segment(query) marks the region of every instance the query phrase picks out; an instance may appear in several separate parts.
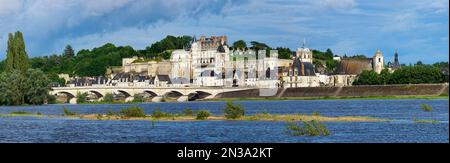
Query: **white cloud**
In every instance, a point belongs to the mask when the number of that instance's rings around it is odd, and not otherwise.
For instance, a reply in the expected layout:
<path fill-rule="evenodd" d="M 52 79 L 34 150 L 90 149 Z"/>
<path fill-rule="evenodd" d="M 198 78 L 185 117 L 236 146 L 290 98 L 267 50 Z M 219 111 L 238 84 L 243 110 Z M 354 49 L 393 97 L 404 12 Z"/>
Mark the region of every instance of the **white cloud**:
<path fill-rule="evenodd" d="M 81 8 L 83 8 L 85 12 L 87 12 L 88 15 L 95 16 L 99 16 L 109 12 L 113 10 L 124 6 L 134 1 L 135 0 L 84 0 L 80 1 Z"/>
<path fill-rule="evenodd" d="M 320 0 L 315 2 L 320 5 L 320 6 L 333 9 L 336 10 L 343 10 L 354 9 L 356 6 L 356 2 L 353 0 Z"/>
<path fill-rule="evenodd" d="M 0 17 L 3 16 L 4 16 L 17 13 L 18 12 L 22 9 L 23 5 L 23 1 L 21 0 L 0 0 Z"/>
<path fill-rule="evenodd" d="M 323 50 L 330 47 L 336 54 L 346 54 L 351 55 L 356 53 L 370 55 L 378 48 L 385 49 L 387 53 L 398 47 L 409 56 L 430 52 L 439 53 L 448 53 L 448 45 L 444 45 L 440 42 L 448 42 L 448 20 L 442 21 L 442 17 L 448 18 L 448 0 L 402 1 L 388 1 L 322 0 L 313 1 L 301 0 L 251 0 L 247 3 L 240 1 L 228 1 L 196 0 L 192 1 L 178 0 L 118 0 L 114 1 L 106 0 L 95 1 L 81 0 L 35 0 L 23 4 L 21 8 L 7 14 L 14 14 L 14 19 L 0 19 L 0 34 L 20 30 L 24 32 L 31 55 L 46 55 L 54 53 L 60 53 L 66 44 L 71 44 L 76 50 L 97 47 L 109 42 L 119 45 L 130 45 L 137 49 L 141 49 L 158 40 L 168 35 L 228 35 L 231 42 L 241 38 L 247 41 L 254 40 L 264 42 L 272 46 L 282 46 L 294 49 L 299 46 L 303 39 L 307 38 L 307 47 Z M 0 37 L 0 53 L 5 51 L 5 35 Z M 427 42 L 411 41 L 419 38 L 434 39 L 438 42 Z M 432 47 L 424 51 L 424 46 Z"/>

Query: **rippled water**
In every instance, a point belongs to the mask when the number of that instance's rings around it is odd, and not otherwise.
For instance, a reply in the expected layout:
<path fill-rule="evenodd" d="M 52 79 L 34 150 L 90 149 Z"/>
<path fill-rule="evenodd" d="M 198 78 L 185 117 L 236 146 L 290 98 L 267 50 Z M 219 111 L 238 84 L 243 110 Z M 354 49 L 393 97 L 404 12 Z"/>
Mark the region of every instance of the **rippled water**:
<path fill-rule="evenodd" d="M 325 116 L 367 116 L 392 119 L 390 122 L 331 122 L 325 123 L 333 135 L 325 137 L 296 137 L 285 134 L 285 122 L 226 121 L 163 122 L 139 121 L 105 121 L 70 119 L 19 117 L 0 117 L 0 142 L 351 142 L 449 142 L 449 102 L 447 98 L 442 100 L 321 100 L 279 101 L 245 101 L 235 102 L 242 104 L 246 109 L 246 114 L 252 114 L 266 112 L 274 114 L 303 113 L 311 114 L 314 110 Z M 116 111 L 131 105 L 55 105 L 12 107 L 0 107 L 0 113 L 9 113 L 13 111 L 39 112 L 45 114 L 59 115 L 63 113 L 63 106 L 80 114 L 105 113 L 109 110 Z M 226 102 L 188 102 L 186 103 L 151 103 L 139 104 L 148 115 L 156 108 L 172 113 L 179 112 L 188 107 L 194 110 L 206 109 L 217 115 L 221 115 Z M 440 121 L 436 124 L 426 123 L 414 123 L 412 118 L 429 119 Z M 430 104 L 433 108 L 433 112 L 425 112 L 420 109 L 420 104 Z"/>

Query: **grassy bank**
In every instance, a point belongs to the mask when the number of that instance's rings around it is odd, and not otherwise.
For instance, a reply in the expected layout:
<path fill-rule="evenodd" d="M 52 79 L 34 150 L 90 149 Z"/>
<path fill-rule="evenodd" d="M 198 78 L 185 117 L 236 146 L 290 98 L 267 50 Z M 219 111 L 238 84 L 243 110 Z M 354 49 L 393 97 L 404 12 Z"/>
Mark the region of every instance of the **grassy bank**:
<path fill-rule="evenodd" d="M 279 98 L 275 97 L 271 97 L 249 98 L 221 98 L 205 99 L 201 101 L 255 101 L 262 100 L 260 101 L 275 100 L 390 100 L 411 99 L 423 99 L 427 100 L 436 99 L 448 99 L 449 97 L 450 96 L 437 95 L 433 96 L 427 95 L 422 96 L 418 95 L 411 96 L 407 95 L 409 96 L 356 96 L 334 97 L 281 97 Z"/>

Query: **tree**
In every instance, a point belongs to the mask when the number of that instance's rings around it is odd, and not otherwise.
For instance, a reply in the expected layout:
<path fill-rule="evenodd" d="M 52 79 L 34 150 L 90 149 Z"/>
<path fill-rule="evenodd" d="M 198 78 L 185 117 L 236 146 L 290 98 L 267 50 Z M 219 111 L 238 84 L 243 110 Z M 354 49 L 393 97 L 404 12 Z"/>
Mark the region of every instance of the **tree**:
<path fill-rule="evenodd" d="M 28 71 L 24 74 L 27 78 L 24 84 L 26 92 L 25 93 L 28 103 L 35 104 L 33 105 L 43 104 L 45 103 L 49 96 L 50 84 L 49 86 L 50 81 L 48 78 L 45 74 L 45 73 L 38 69 L 28 69 Z"/>
<path fill-rule="evenodd" d="M 14 35 L 10 33 L 8 35 L 7 56 L 6 60 L 5 69 L 7 72 L 11 72 L 12 70 L 16 69 L 24 73 L 29 67 L 28 56 L 26 52 L 25 45 L 22 33 L 18 30 Z"/>
<path fill-rule="evenodd" d="M 329 56 L 334 56 L 334 55 L 331 49 L 328 48 L 326 51 L 326 54 Z"/>
<path fill-rule="evenodd" d="M 232 46 L 233 46 L 233 49 L 236 50 L 245 50 L 247 47 L 246 42 L 242 40 L 237 40 L 239 41 L 235 41 Z"/>
<path fill-rule="evenodd" d="M 65 48 L 63 55 L 65 57 L 69 58 L 73 58 L 75 56 L 74 51 L 71 46 L 72 45 L 67 45 Z"/>
<path fill-rule="evenodd" d="M 256 41 L 252 41 L 250 42 L 252 46 L 251 49 L 255 50 L 256 52 L 257 54 L 259 50 L 267 50 L 265 49 L 270 48 L 269 46 L 264 43 L 261 43 Z"/>
<path fill-rule="evenodd" d="M 14 67 L 22 72 L 26 72 L 30 66 L 29 67 L 28 56 L 26 50 L 24 41 L 22 33 L 19 31 L 18 30 L 15 34 L 14 42 L 15 54 L 14 64 L 17 65 Z"/>
<path fill-rule="evenodd" d="M 288 48 L 278 47 L 275 49 L 278 50 L 278 58 L 281 59 L 291 59 L 292 55 L 292 51 Z"/>
<path fill-rule="evenodd" d="M 379 77 L 379 81 L 380 83 L 378 84 L 382 84 L 385 85 L 390 83 L 391 78 L 391 74 L 388 69 L 384 69 L 380 72 Z"/>
<path fill-rule="evenodd" d="M 5 62 L 5 70 L 6 72 L 10 72 L 15 68 L 14 65 L 14 57 L 16 53 L 15 52 L 14 41 L 14 37 L 10 32 L 8 35 L 7 52 L 7 54 Z"/>
<path fill-rule="evenodd" d="M 108 102 L 109 103 L 114 101 L 114 97 L 113 94 L 109 93 L 106 93 L 103 98 L 103 102 Z"/>
<path fill-rule="evenodd" d="M 4 104 L 9 105 L 20 105 L 24 103 L 25 101 L 25 92 L 26 92 L 24 84 L 26 80 L 23 75 L 21 71 L 17 70 L 13 70 L 10 72 L 5 72 L 0 75 L 0 99 L 2 99 Z"/>
<path fill-rule="evenodd" d="M 378 75 L 375 71 L 371 70 L 370 71 L 364 70 L 358 75 L 356 80 L 353 83 L 353 85 L 376 85 L 380 84 L 379 77 L 378 79 Z"/>

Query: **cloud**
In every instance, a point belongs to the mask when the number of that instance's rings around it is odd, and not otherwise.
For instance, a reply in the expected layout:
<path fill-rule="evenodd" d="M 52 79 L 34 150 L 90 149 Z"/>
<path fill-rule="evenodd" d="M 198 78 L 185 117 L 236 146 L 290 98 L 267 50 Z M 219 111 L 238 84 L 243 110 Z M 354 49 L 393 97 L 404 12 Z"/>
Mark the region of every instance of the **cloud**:
<path fill-rule="evenodd" d="M 23 5 L 23 1 L 21 0 L 0 0 L 0 17 L 17 13 L 18 12 L 22 9 Z"/>
<path fill-rule="evenodd" d="M 345 10 L 354 9 L 356 6 L 356 2 L 353 0 L 319 0 L 315 2 L 321 7 L 323 7 L 335 10 Z"/>
<path fill-rule="evenodd" d="M 324 50 L 330 47 L 336 54 L 361 54 L 372 55 L 376 49 L 382 49 L 388 59 L 397 48 L 405 55 L 414 57 L 400 57 L 409 60 L 420 59 L 424 62 L 449 58 L 445 56 L 424 58 L 423 54 L 431 53 L 436 54 L 448 54 L 448 0 L 426 0 L 422 1 L 402 0 L 397 1 L 383 0 L 376 1 L 364 0 L 359 1 L 349 0 L 319 0 L 315 1 L 303 0 L 232 0 L 189 0 L 101 0 L 97 1 L 79 0 L 58 1 L 54 0 L 25 0 L 16 8 L 3 11 L 3 16 L 0 20 L 0 53 L 5 51 L 7 33 L 20 30 L 24 33 L 29 54 L 33 56 L 46 55 L 54 53 L 60 53 L 66 44 L 70 44 L 77 50 L 96 47 L 109 42 L 119 45 L 130 45 L 137 49 L 141 49 L 168 35 L 228 35 L 229 42 L 241 39 L 248 41 L 259 41 L 275 47 L 279 46 L 288 47 L 294 49 L 301 45 L 303 39 L 307 39 L 307 46 L 314 49 Z"/>

